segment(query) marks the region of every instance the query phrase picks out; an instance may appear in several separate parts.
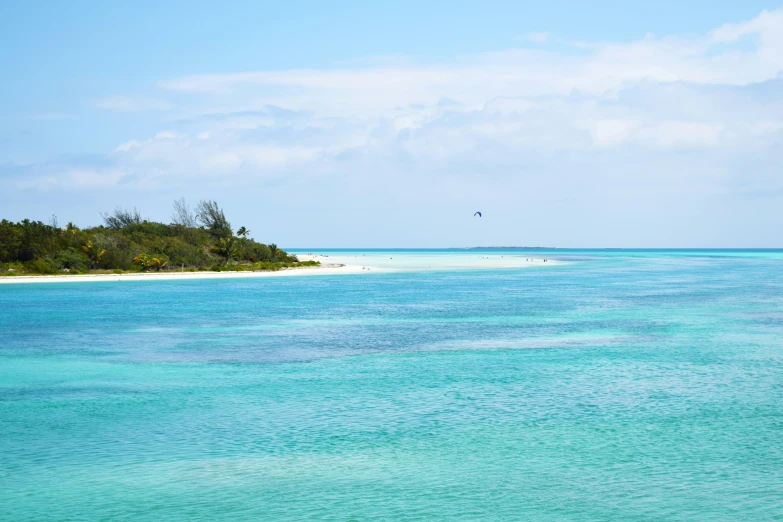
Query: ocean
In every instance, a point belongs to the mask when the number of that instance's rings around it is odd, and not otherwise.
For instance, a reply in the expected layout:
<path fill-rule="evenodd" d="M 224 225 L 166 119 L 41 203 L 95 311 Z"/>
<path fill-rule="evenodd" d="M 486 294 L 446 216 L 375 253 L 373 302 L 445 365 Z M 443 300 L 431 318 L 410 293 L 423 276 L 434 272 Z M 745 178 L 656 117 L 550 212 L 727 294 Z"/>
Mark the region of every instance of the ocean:
<path fill-rule="evenodd" d="M 783 520 L 783 250 L 490 250 L 333 251 L 385 264 L 390 270 L 348 275 L 213 280 L 0 284 L 0 520 L 323 520 L 346 521 L 528 520 L 542 521 L 729 520 Z M 551 262 L 509 269 L 465 263 L 466 256 L 546 258 Z"/>

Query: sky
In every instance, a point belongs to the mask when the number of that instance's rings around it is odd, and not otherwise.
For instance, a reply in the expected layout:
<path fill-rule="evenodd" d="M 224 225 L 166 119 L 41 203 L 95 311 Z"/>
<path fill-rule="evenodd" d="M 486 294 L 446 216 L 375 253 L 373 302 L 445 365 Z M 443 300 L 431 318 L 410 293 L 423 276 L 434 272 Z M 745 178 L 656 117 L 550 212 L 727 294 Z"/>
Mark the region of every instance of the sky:
<path fill-rule="evenodd" d="M 527 246 L 570 247 L 710 247 L 783 248 L 783 4 L 756 2 L 659 1 L 529 2 L 197 2 L 0 2 L 0 218 L 71 221 L 81 226 L 100 224 L 100 213 L 134 205 L 147 219 L 169 222 L 174 199 L 216 199 L 235 227 L 246 226 L 255 239 L 289 248 Z"/>

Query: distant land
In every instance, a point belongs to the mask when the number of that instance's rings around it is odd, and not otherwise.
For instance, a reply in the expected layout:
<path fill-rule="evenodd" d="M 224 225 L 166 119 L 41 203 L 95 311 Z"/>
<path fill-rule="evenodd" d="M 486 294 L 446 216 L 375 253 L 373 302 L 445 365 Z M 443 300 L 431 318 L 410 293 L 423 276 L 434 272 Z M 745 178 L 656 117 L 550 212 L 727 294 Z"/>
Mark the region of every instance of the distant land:
<path fill-rule="evenodd" d="M 498 249 L 516 249 L 525 250 L 540 249 L 553 250 L 557 248 L 557 247 L 530 246 L 478 246 L 476 247 L 469 247 L 465 249 L 470 250 L 475 250 Z"/>

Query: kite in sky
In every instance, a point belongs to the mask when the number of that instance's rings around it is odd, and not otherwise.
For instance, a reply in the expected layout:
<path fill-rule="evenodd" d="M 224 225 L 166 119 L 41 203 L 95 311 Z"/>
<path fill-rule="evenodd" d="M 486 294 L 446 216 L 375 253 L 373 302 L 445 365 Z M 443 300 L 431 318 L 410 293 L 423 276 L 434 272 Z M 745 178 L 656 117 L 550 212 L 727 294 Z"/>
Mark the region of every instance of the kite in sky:
<path fill-rule="evenodd" d="M 482 213 L 479 211 L 478 211 L 474 214 L 474 218 L 477 214 L 480 217 L 482 217 Z"/>

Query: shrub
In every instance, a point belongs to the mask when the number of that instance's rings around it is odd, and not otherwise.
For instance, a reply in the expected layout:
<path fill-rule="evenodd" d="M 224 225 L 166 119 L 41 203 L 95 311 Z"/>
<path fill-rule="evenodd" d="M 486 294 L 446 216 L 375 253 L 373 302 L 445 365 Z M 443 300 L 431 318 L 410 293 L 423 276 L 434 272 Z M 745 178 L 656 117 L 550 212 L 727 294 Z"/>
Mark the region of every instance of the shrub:
<path fill-rule="evenodd" d="M 53 274 L 57 273 L 57 269 L 54 262 L 49 258 L 38 258 L 27 263 L 27 269 L 32 272 L 42 274 Z"/>
<path fill-rule="evenodd" d="M 175 223 L 170 225 L 143 220 L 138 210 L 118 208 L 114 213 L 104 215 L 105 225 L 80 229 L 71 223 L 61 230 L 55 222 L 48 224 L 26 220 L 16 223 L 0 219 L 0 263 L 19 263 L 19 274 L 29 270 L 42 273 L 54 270 L 80 274 L 90 269 L 134 271 L 184 266 L 204 270 L 225 271 L 224 265 L 240 262 L 233 270 L 277 269 L 297 260 L 273 244 L 266 245 L 249 238 L 243 227 L 235 237 L 222 209 L 212 200 L 199 203 L 200 227 L 193 212 L 180 201 L 175 207 Z M 140 265 L 134 264 L 134 258 L 145 252 L 151 261 Z M 37 259 L 45 259 L 34 266 L 27 264 Z"/>
<path fill-rule="evenodd" d="M 67 248 L 69 249 L 62 250 L 57 253 L 54 259 L 57 268 L 62 269 L 67 269 L 71 271 L 82 271 L 86 269 L 88 265 L 88 260 L 83 253 L 73 248 Z"/>

